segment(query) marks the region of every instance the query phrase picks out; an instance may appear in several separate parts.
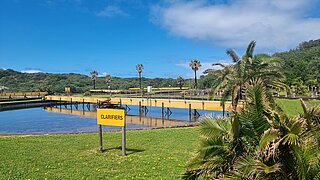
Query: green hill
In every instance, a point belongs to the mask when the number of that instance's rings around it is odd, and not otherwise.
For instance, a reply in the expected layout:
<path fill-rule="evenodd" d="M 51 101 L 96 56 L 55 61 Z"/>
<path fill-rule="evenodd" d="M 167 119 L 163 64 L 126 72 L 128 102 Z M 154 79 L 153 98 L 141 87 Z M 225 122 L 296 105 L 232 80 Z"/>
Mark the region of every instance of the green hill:
<path fill-rule="evenodd" d="M 316 40 L 305 42 L 301 43 L 297 48 L 286 52 L 277 53 L 273 54 L 273 56 L 281 59 L 282 64 L 282 68 L 286 77 L 286 82 L 289 86 L 294 85 L 300 86 L 319 85 L 320 83 L 320 39 Z"/>
<path fill-rule="evenodd" d="M 63 92 L 65 86 L 70 85 L 73 92 L 84 92 L 92 89 L 92 81 L 90 77 L 85 75 L 72 73 L 66 74 L 37 73 L 23 73 L 9 69 L 6 70 L 0 69 L 0 86 L 4 86 L 10 89 L 7 91 L 12 91 L 16 92 L 21 91 L 37 91 L 42 90 L 47 91 L 49 90 L 55 92 Z M 139 78 L 128 78 L 112 77 L 112 80 L 110 84 L 110 89 L 126 89 L 135 87 L 139 87 Z M 142 78 L 142 84 L 144 88 L 148 85 L 152 85 L 155 87 L 168 87 L 169 85 L 173 87 L 176 86 L 176 80 L 171 78 L 156 78 L 152 79 L 148 78 Z M 96 89 L 108 89 L 107 84 L 105 81 L 104 77 L 97 77 Z"/>
<path fill-rule="evenodd" d="M 277 58 L 280 60 L 283 71 L 286 77 L 285 84 L 297 86 L 298 91 L 302 92 L 307 90 L 309 85 L 320 85 L 320 39 L 301 43 L 297 48 L 289 51 L 276 53 L 271 56 L 272 58 Z M 24 73 L 16 71 L 10 69 L 6 70 L 0 69 L 0 87 L 3 86 L 8 87 L 10 91 L 38 91 L 40 90 L 58 92 L 63 92 L 65 86 L 70 85 L 73 92 L 84 92 L 92 89 L 92 81 L 90 77 L 82 74 L 77 74 L 73 73 L 65 74 L 37 73 Z M 128 78 L 112 77 L 112 81 L 110 85 L 111 89 L 125 89 L 139 87 L 139 78 Z M 150 84 L 154 87 L 177 87 L 176 79 L 170 78 L 142 78 L 142 82 L 143 88 Z M 211 74 L 206 76 L 201 76 L 198 83 L 199 88 L 209 88 L 212 86 L 212 82 L 215 77 Z M 105 81 L 104 77 L 98 77 L 96 85 L 96 89 L 108 89 L 107 84 Z M 192 87 L 193 79 L 185 80 L 184 86 Z M 269 58 L 270 56 L 264 55 L 260 55 Z"/>

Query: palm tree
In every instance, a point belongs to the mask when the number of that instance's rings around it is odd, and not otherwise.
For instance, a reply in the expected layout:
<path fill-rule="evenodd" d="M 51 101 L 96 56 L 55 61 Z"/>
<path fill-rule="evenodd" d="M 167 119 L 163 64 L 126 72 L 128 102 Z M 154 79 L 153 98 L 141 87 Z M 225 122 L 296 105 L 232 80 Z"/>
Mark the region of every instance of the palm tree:
<path fill-rule="evenodd" d="M 177 85 L 179 86 L 180 90 L 181 90 L 184 84 L 184 80 L 185 81 L 180 75 L 177 79 Z"/>
<path fill-rule="evenodd" d="M 194 59 L 189 63 L 189 65 L 194 72 L 195 79 L 195 83 L 194 88 L 197 89 L 197 78 L 196 73 L 199 69 L 201 67 L 201 63 L 200 60 Z"/>
<path fill-rule="evenodd" d="M 141 74 L 144 68 L 143 64 L 137 64 L 136 67 L 136 69 L 139 75 L 139 82 L 141 94 L 142 96 L 142 87 Z"/>
<path fill-rule="evenodd" d="M 244 99 L 244 94 L 245 84 L 253 78 L 260 78 L 268 87 L 273 88 L 277 87 L 286 88 L 287 86 L 279 81 L 283 78 L 283 76 L 280 70 L 280 67 L 276 59 L 266 58 L 253 55 L 254 48 L 256 44 L 256 41 L 251 41 L 248 46 L 246 51 L 241 58 L 236 54 L 234 50 L 230 49 L 227 50 L 227 54 L 231 57 L 233 63 L 229 64 L 225 63 L 215 63 L 211 65 L 216 66 L 220 66 L 224 69 L 215 70 L 211 69 L 205 71 L 206 73 L 210 73 L 215 75 L 218 77 L 215 81 L 212 90 L 211 94 L 213 94 L 218 90 L 223 88 L 224 92 L 222 95 L 222 104 L 231 96 L 233 112 L 237 110 L 238 102 Z"/>
<path fill-rule="evenodd" d="M 94 70 L 95 71 L 90 72 L 91 76 L 91 78 L 93 81 L 93 89 L 97 88 L 96 87 L 96 80 L 98 76 L 98 72 Z"/>
<path fill-rule="evenodd" d="M 183 177 L 185 179 L 195 179 L 201 176 L 205 178 L 218 179 L 319 179 L 320 175 L 320 123 L 320 106 L 309 107 L 301 100 L 304 111 L 302 115 L 294 117 L 289 117 L 274 107 L 274 102 L 269 100 L 268 93 L 268 89 L 262 79 L 257 79 L 246 82 L 244 92 L 245 109 L 239 112 L 235 112 L 230 118 L 223 119 L 219 118 L 215 120 L 211 118 L 207 117 L 201 122 L 200 127 L 201 142 L 200 147 L 197 153 L 188 164 L 188 168 Z"/>

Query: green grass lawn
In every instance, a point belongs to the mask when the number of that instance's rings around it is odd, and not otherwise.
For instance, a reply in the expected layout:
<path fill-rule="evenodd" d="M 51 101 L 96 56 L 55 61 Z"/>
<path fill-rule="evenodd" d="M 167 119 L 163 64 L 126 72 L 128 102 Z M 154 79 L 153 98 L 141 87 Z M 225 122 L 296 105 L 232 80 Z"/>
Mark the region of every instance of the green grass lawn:
<path fill-rule="evenodd" d="M 121 156 L 121 132 L 104 132 L 104 148 L 107 150 L 102 153 L 98 152 L 98 134 L 94 133 L 74 134 L 46 135 L 40 135 L 22 136 L 18 135 L 0 136 L 0 180 L 5 179 L 110 179 L 179 179 L 181 174 L 184 172 L 186 163 L 192 156 L 198 144 L 198 133 L 196 128 L 173 128 L 171 129 L 145 130 L 132 130 L 127 132 L 127 140 L 128 156 L 124 157 Z M 296 115 L 303 112 L 299 100 L 276 99 L 276 101 L 283 110 L 290 115 Z M 313 105 L 320 104 L 320 100 L 314 100 L 307 102 Z"/>
<path fill-rule="evenodd" d="M 289 115 L 298 115 L 299 113 L 303 113 L 303 110 L 301 105 L 300 100 L 282 99 L 276 99 L 276 103 Z M 311 105 L 320 105 L 320 100 L 312 100 L 308 101 L 305 101 Z"/>
<path fill-rule="evenodd" d="M 11 136 L 0 136 L 0 179 L 86 179 L 179 179 L 185 168 L 186 161 L 191 158 L 197 145 L 198 133 L 196 128 L 173 128 L 171 129 L 145 130 L 133 130 L 127 132 L 127 141 L 128 155 L 125 157 L 121 156 L 121 132 L 105 132 L 103 135 L 105 152 L 101 153 L 97 151 L 98 147 L 98 134 L 94 133 L 54 135 L 24 136 L 13 135 Z"/>

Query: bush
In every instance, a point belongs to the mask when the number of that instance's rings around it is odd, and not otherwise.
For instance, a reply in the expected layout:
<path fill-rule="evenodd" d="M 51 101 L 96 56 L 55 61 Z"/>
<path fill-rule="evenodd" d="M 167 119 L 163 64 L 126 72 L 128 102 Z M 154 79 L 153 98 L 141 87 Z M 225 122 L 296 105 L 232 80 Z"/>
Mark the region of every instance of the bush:
<path fill-rule="evenodd" d="M 86 91 L 83 95 L 84 96 L 91 96 L 91 92 L 90 91 Z"/>

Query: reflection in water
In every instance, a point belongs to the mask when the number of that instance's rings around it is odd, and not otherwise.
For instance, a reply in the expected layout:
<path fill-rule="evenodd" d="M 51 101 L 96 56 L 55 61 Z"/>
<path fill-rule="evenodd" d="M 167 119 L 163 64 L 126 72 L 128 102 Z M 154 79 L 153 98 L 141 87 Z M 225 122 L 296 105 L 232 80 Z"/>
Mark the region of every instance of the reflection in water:
<path fill-rule="evenodd" d="M 0 134 L 33 134 L 56 133 L 68 133 L 91 132 L 97 132 L 98 128 L 96 118 L 95 107 L 93 104 L 82 106 L 83 105 L 71 106 L 67 104 L 65 105 L 45 108 L 45 111 L 41 108 L 32 108 L 0 112 Z M 138 116 L 139 112 L 137 106 L 130 106 L 129 114 L 127 117 L 127 129 L 138 129 L 158 127 L 183 126 L 190 124 L 189 120 L 188 111 L 187 109 L 171 109 L 173 113 L 168 119 L 162 119 L 161 108 L 150 107 L 147 116 L 149 117 L 141 116 L 143 117 Z M 217 111 L 202 111 L 198 111 L 202 116 L 204 115 L 221 116 L 221 112 Z M 121 127 L 103 126 L 103 130 L 121 130 Z M 83 109 L 88 110 L 92 111 L 83 111 Z M 178 120 L 172 120 L 174 119 L 180 119 Z"/>
<path fill-rule="evenodd" d="M 190 122 L 183 120 L 174 120 L 158 118 L 153 117 L 141 116 L 136 116 L 128 115 L 127 114 L 126 119 L 127 124 L 131 124 L 142 125 L 145 127 L 163 127 L 178 126 L 182 126 L 190 124 Z M 48 107 L 44 108 L 46 111 L 60 113 L 77 115 L 91 117 L 96 117 L 96 111 L 89 111 L 79 110 L 60 108 L 51 107 Z"/>

